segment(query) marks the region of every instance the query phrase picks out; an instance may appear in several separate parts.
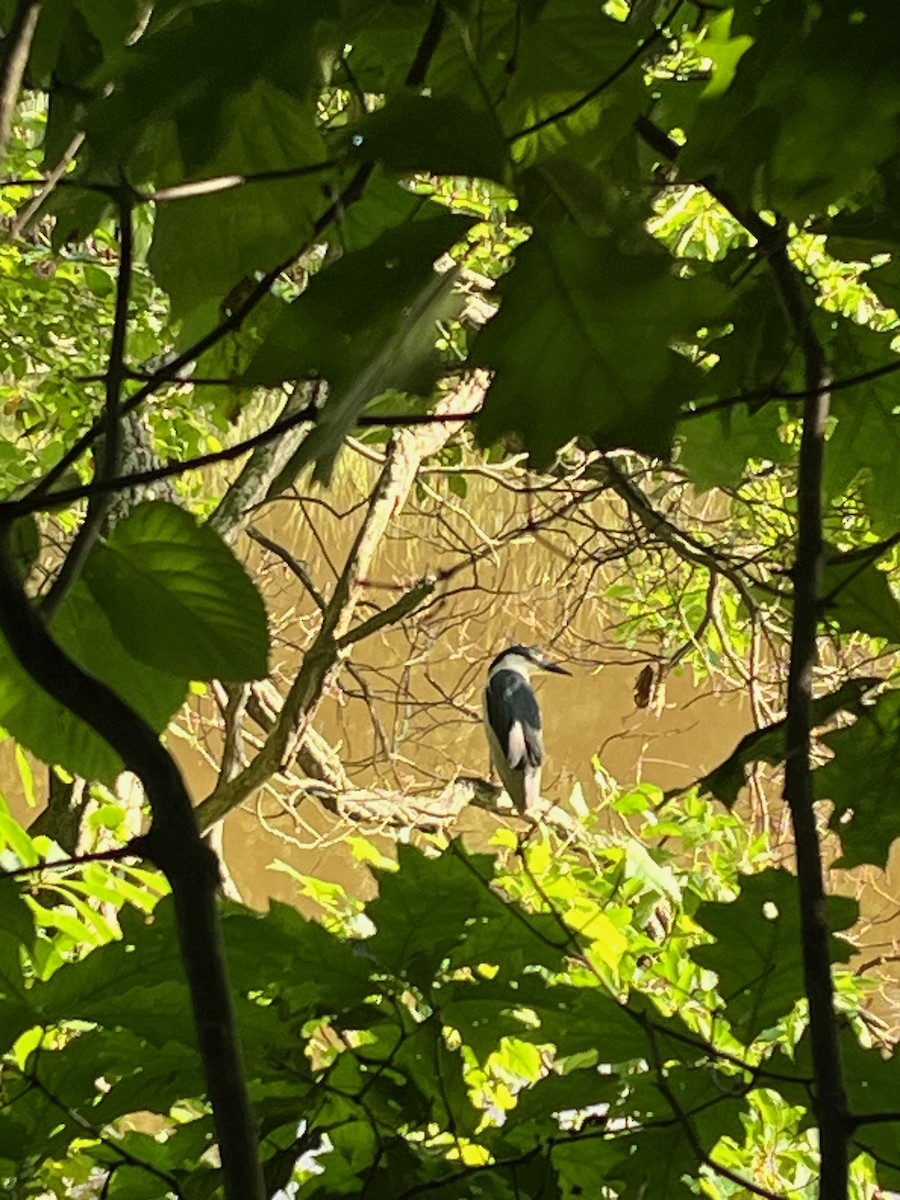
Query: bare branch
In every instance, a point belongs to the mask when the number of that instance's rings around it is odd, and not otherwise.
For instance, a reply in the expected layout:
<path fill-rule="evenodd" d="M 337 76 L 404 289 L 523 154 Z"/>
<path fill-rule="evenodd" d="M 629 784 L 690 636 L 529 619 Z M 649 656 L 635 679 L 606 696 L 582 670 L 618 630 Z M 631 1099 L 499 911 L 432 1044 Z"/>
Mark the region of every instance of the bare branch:
<path fill-rule="evenodd" d="M 406 502 L 422 459 L 437 452 L 454 430 L 453 414 L 471 411 L 480 404 L 487 386 L 487 375 L 481 371 L 439 402 L 435 416 L 447 418 L 419 430 L 404 429 L 393 438 L 379 481 L 324 612 L 322 622 L 260 753 L 235 779 L 221 782 L 197 809 L 199 822 L 204 830 L 225 815 L 284 765 L 293 748 L 301 743 L 329 678 L 339 665 L 342 639 L 350 633 L 353 616 L 364 587 L 361 583 L 389 525 Z"/>
<path fill-rule="evenodd" d="M 302 562 L 283 547 L 255 527 L 250 527 L 247 531 L 249 537 L 281 560 L 301 583 L 321 613 L 325 614 L 327 605 L 326 601 L 317 587 L 306 564 Z"/>
<path fill-rule="evenodd" d="M 42 7 L 42 0 L 18 0 L 9 32 L 0 45 L 3 63 L 0 79 L 0 160 L 5 159 L 7 143 L 11 134 L 14 116 L 35 31 Z"/>

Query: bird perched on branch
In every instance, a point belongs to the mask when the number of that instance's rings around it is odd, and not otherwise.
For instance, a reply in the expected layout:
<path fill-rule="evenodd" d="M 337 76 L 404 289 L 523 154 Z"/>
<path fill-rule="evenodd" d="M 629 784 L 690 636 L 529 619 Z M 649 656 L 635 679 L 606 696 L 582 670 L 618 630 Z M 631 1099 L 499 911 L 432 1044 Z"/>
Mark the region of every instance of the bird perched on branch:
<path fill-rule="evenodd" d="M 516 810 L 523 815 L 539 800 L 542 763 L 544 759 L 541 713 L 536 694 L 530 682 L 532 673 L 539 670 L 568 675 L 569 671 L 553 662 L 537 647 L 513 645 L 495 658 L 488 668 L 488 681 L 485 693 L 485 725 L 492 761 Z"/>

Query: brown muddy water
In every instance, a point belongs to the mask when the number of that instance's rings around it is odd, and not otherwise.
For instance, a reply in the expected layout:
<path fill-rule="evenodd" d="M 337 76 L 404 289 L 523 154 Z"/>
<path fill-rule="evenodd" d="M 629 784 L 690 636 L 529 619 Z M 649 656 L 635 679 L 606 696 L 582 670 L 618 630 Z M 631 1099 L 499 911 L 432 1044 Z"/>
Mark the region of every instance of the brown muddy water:
<path fill-rule="evenodd" d="M 595 764 L 625 789 L 642 780 L 667 789 L 688 785 L 725 758 L 754 723 L 753 710 L 738 662 L 697 680 L 689 667 L 669 674 L 663 693 L 647 709 L 635 706 L 634 685 L 642 666 L 677 647 L 652 635 L 653 621 L 644 619 L 641 640 L 632 624 L 643 602 L 652 607 L 656 598 L 636 596 L 634 566 L 614 554 L 627 543 L 625 516 L 604 496 L 589 499 L 556 519 L 549 517 L 568 493 L 554 481 L 545 492 L 528 491 L 530 478 L 519 472 L 472 469 L 464 499 L 451 492 L 445 467 L 423 475 L 415 494 L 394 520 L 367 573 L 357 620 L 387 606 L 424 575 L 452 570 L 433 605 L 401 626 L 357 643 L 338 683 L 324 697 L 314 726 L 339 752 L 354 785 L 409 797 L 436 794 L 457 775 L 489 775 L 488 758 L 481 723 L 481 695 L 486 663 L 508 643 L 539 643 L 573 671 L 571 678 L 547 676 L 538 680 L 548 757 L 543 786 L 544 796 L 563 804 L 578 784 L 589 807 L 599 803 Z M 354 895 L 371 895 L 372 877 L 355 856 L 349 839 L 355 831 L 331 817 L 314 801 L 280 785 L 249 799 L 224 822 L 224 854 L 243 901 L 261 909 L 271 897 L 312 910 L 293 879 L 275 866 L 279 861 L 308 876 L 342 884 Z M 257 515 L 256 525 L 306 564 L 318 590 L 327 598 L 343 563 L 377 473 L 376 448 L 345 452 L 336 486 L 275 502 Z M 858 931 L 861 962 L 879 958 L 884 984 L 875 1006 L 890 1026 L 897 1024 L 900 930 L 897 901 L 900 861 L 894 855 L 887 873 L 871 871 L 834 876 L 833 887 L 859 895 L 864 916 Z M 246 537 L 237 548 L 258 574 L 274 630 L 273 673 L 283 690 L 316 630 L 319 610 L 294 575 Z M 221 733 L 209 700 L 192 702 L 180 726 L 184 735 L 169 739 L 198 802 L 214 787 Z M 0 779 L 17 818 L 31 820 L 8 743 L 0 747 Z M 499 818 L 468 808 L 456 828 L 483 843 Z M 767 788 L 767 818 L 776 841 L 785 831 L 776 788 Z M 372 841 L 389 852 L 390 838 L 377 834 Z M 699 586 L 681 579 L 682 591 Z"/>

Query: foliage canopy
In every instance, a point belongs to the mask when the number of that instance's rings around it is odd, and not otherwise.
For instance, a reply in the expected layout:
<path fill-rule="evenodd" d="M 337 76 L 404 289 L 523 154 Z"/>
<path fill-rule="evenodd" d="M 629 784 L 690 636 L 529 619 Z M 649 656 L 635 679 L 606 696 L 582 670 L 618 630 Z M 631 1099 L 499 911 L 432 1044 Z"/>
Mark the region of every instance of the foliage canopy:
<path fill-rule="evenodd" d="M 187 1197 L 329 1196 L 650 1197 L 817 1194 L 828 1200 L 900 1187 L 896 1053 L 876 1043 L 849 960 L 856 902 L 827 892 L 815 801 L 831 801 L 828 828 L 845 866 L 884 866 L 897 833 L 896 561 L 900 532 L 896 335 L 900 98 L 894 5 L 886 0 L 737 0 L 731 5 L 580 0 L 120 0 L 4 0 L 0 132 L 4 144 L 0 462 L 0 725 L 65 781 L 81 776 L 102 800 L 92 828 L 127 842 L 123 815 L 106 790 L 125 765 L 141 776 L 153 810 L 150 830 L 124 847 L 147 867 L 99 860 L 23 874 L 62 852 L 0 812 L 5 920 L 0 935 L 0 1176 L 11 1196 Z M 426 456 L 446 449 L 451 420 L 466 453 L 522 451 L 535 471 L 577 471 L 623 498 L 633 522 L 703 577 L 707 612 L 691 625 L 691 654 L 708 632 L 716 585 L 727 588 L 731 627 L 752 642 L 772 610 L 782 625 L 769 647 L 786 684 L 779 708 L 725 763 L 677 798 L 646 787 L 608 801 L 631 829 L 615 839 L 586 815 L 578 841 L 564 847 L 546 830 L 526 845 L 498 834 L 496 856 L 475 855 L 456 841 L 401 851 L 368 907 L 332 893 L 324 925 L 277 906 L 264 916 L 214 899 L 216 880 L 174 762 L 159 739 L 196 680 L 236 686 L 266 676 L 270 639 L 261 593 L 232 548 L 249 512 L 311 470 L 327 483 L 356 430 L 445 429 Z M 279 769 L 297 732 L 367 623 L 344 621 L 364 548 L 361 534 L 256 764 L 226 772 L 202 823 L 218 819 Z M 179 505 L 156 499 L 113 521 L 110 498 L 217 461 L 266 450 L 264 481 L 232 520 L 210 485 L 183 485 Z M 731 811 L 754 763 L 784 763 L 797 873 L 784 869 Z M 729 504 L 732 543 L 678 525 L 644 478 L 655 474 Z M 122 445 L 140 412 L 170 467 L 129 467 Z M 434 593 L 432 578 L 371 620 L 402 619 Z M 221 445 L 254 419 L 254 438 Z"/>

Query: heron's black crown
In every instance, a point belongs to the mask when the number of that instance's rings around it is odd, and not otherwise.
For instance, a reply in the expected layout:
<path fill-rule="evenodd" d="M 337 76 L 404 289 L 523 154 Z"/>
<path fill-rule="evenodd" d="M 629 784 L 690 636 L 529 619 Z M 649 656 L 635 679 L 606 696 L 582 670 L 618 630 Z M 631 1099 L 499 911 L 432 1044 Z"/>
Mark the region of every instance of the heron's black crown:
<path fill-rule="evenodd" d="M 562 674 L 570 674 L 567 670 L 553 662 L 539 647 L 520 644 L 515 644 L 510 646 L 492 660 L 488 668 L 489 673 L 495 670 L 505 659 L 516 658 L 522 659 L 534 668 Z"/>

